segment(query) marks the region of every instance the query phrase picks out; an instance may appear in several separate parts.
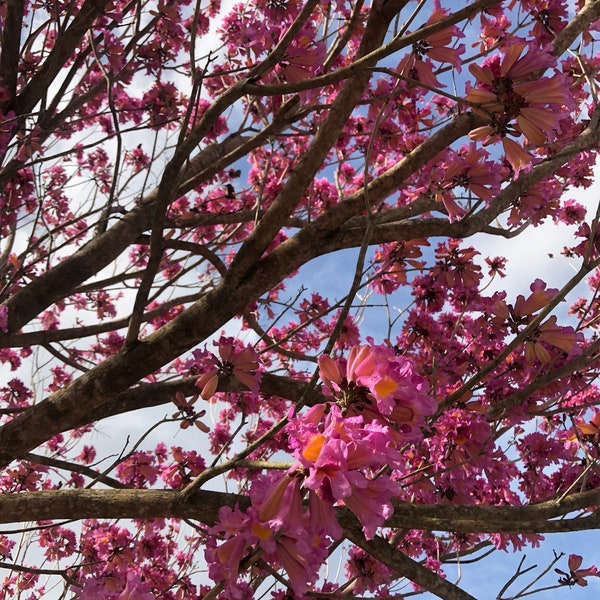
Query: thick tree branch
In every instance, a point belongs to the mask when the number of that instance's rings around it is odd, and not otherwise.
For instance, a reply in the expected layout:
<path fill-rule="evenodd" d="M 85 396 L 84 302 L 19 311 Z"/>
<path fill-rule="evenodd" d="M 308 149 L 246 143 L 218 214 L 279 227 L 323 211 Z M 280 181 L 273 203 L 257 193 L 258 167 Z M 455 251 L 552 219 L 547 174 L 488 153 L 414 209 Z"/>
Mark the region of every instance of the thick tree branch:
<path fill-rule="evenodd" d="M 48 57 L 38 69 L 27 85 L 18 95 L 11 107 L 19 116 L 32 111 L 51 85 L 65 64 L 75 53 L 75 49 L 80 45 L 81 41 L 88 32 L 96 19 L 104 13 L 108 0 L 86 0 L 79 10 L 66 30 L 58 36 Z"/>
<path fill-rule="evenodd" d="M 372 74 L 367 70 L 362 70 L 347 80 L 335 99 L 324 122 L 320 126 L 306 151 L 290 174 L 281 191 L 257 224 L 254 230 L 246 239 L 232 262 L 226 281 L 236 283 L 255 267 L 257 261 L 283 226 L 304 194 L 307 187 L 321 167 L 361 96 Z M 359 57 L 364 56 L 379 46 L 384 38 L 391 20 L 395 15 L 398 3 L 390 3 L 386 8 L 390 14 L 384 14 L 375 8 L 371 11 L 363 34 L 358 52 Z"/>
<path fill-rule="evenodd" d="M 137 489 L 107 490 L 87 490 L 59 490 L 0 495 L 0 523 L 46 520 L 100 518 L 107 519 L 130 518 L 148 519 L 157 518 L 179 518 L 194 519 L 209 526 L 216 522 L 219 509 L 223 506 L 233 507 L 237 504 L 242 508 L 248 507 L 248 498 L 231 494 L 217 492 L 201 491 L 186 503 L 181 502 L 177 490 L 141 490 Z"/>
<path fill-rule="evenodd" d="M 10 98 L 2 103 L 6 114 L 6 106 L 14 98 L 16 91 L 19 58 L 20 56 L 20 45 L 22 30 L 22 25 L 25 3 L 21 0 L 9 0 L 6 4 L 6 15 L 0 42 L 2 50 L 0 57 L 0 79 L 7 92 L 10 94 Z"/>
<path fill-rule="evenodd" d="M 402 576 L 412 581 L 424 589 L 444 600 L 476 600 L 475 598 L 454 584 L 433 572 L 413 559 L 396 549 L 382 538 L 378 536 L 371 540 L 366 540 L 358 526 L 344 531 L 348 539 L 372 556 L 395 571 L 395 577 Z"/>
<path fill-rule="evenodd" d="M 579 35 L 600 17 L 600 3 L 596 0 L 588 0 L 584 5 L 580 12 L 573 18 L 569 22 L 565 28 L 557 35 L 554 41 L 554 56 L 561 56 L 573 43 Z"/>
<path fill-rule="evenodd" d="M 112 489 L 77 489 L 73 490 L 57 490 L 0 495 L 0 523 L 12 523 L 27 520 L 103 518 L 179 518 L 196 519 L 206 524 L 214 523 L 218 509 L 221 505 L 234 506 L 238 504 L 243 509 L 249 505 L 249 498 L 245 496 L 200 490 L 184 502 L 181 497 L 181 491 L 171 490 Z M 600 528 L 600 511 L 590 508 L 600 505 L 600 490 L 596 489 L 569 495 L 563 498 L 524 506 L 495 506 L 442 504 L 422 505 L 399 501 L 394 502 L 394 514 L 385 522 L 385 527 L 472 533 L 534 533 L 565 532 Z M 356 528 L 360 529 L 355 516 L 342 506 L 336 509 L 338 520 L 344 529 L 351 531 Z M 588 515 L 565 518 L 569 514 L 583 511 Z"/>
<path fill-rule="evenodd" d="M 180 392 L 187 396 L 198 394 L 199 390 L 195 385 L 197 378 L 191 377 L 180 380 L 147 384 L 141 384 L 120 394 L 110 401 L 95 407 L 89 407 L 84 419 L 71 427 L 79 427 L 112 416 L 146 408 L 164 405 L 172 405 L 176 393 Z M 300 401 L 306 393 L 308 383 L 268 373 L 264 373 L 261 378 L 260 391 L 266 397 L 271 396 L 284 398 L 295 403 Z M 243 393 L 247 389 L 231 376 L 220 381 L 217 390 L 219 392 Z M 312 392 L 309 405 L 323 402 L 327 400 L 318 389 Z M 202 409 L 202 404 L 197 407 Z"/>

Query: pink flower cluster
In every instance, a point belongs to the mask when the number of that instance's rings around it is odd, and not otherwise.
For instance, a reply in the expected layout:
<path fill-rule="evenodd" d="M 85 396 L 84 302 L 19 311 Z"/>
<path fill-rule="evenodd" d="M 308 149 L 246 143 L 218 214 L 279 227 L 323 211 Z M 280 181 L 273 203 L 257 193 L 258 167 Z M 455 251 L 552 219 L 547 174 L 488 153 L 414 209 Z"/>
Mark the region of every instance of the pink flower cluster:
<path fill-rule="evenodd" d="M 427 381 L 416 373 L 414 363 L 408 358 L 396 355 L 395 350 L 386 345 L 371 345 L 355 346 L 350 350 L 344 375 L 339 363 L 326 356 L 321 356 L 319 360 L 320 374 L 328 390 L 346 416 L 360 415 L 366 424 L 375 423 L 388 428 L 390 436 L 399 444 L 421 440 L 426 416 L 433 415 L 437 409 L 437 403 L 427 395 L 428 387 Z"/>
<path fill-rule="evenodd" d="M 323 559 L 327 554 L 328 539 L 338 540 L 342 532 L 335 515 L 335 506 L 344 506 L 354 513 L 362 525 L 366 538 L 373 538 L 377 530 L 393 513 L 392 498 L 400 495 L 400 487 L 394 478 L 394 472 L 403 468 L 402 446 L 422 439 L 426 417 L 435 414 L 438 404 L 427 395 L 428 383 L 415 370 L 413 363 L 407 358 L 398 355 L 388 346 L 371 344 L 352 347 L 345 363 L 324 355 L 319 358 L 320 373 L 331 401 L 315 405 L 306 412 L 290 418 L 286 431 L 289 447 L 298 461 L 286 474 L 265 477 L 254 482 L 250 491 L 251 507 L 246 511 L 224 507 L 220 512 L 220 523 L 211 531 L 226 541 L 218 546 L 215 540 L 205 553 L 211 578 L 225 583 L 233 597 L 242 592 L 238 580 L 239 565 L 243 563 L 247 566 L 260 557 L 269 561 L 274 568 L 284 567 L 295 594 L 303 594 L 316 579 Z"/>

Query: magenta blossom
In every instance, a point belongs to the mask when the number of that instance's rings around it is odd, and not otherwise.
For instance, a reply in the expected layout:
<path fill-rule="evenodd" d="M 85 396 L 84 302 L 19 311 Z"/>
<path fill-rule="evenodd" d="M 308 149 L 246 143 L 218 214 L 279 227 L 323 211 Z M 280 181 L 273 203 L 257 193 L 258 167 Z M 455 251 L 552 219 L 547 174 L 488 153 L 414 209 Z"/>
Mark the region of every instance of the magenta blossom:
<path fill-rule="evenodd" d="M 256 352 L 250 347 L 236 348 L 233 338 L 221 337 L 219 341 L 214 344 L 218 346 L 219 358 L 212 354 L 212 360 L 214 367 L 200 377 L 196 382 L 196 387 L 200 388 L 202 399 L 209 400 L 216 392 L 220 377 L 232 375 L 250 390 L 256 390 L 260 380 L 260 376 L 257 372 L 259 361 Z"/>
<path fill-rule="evenodd" d="M 340 407 L 331 404 L 322 424 L 317 428 L 310 420 L 305 428 L 300 417 L 292 422 L 289 431 L 291 437 L 295 437 L 300 442 L 291 444 L 296 448 L 296 454 L 308 473 L 304 484 L 322 502 L 331 504 L 342 502 L 355 513 L 362 524 L 366 536 L 373 537 L 376 529 L 392 514 L 391 498 L 400 492 L 399 486 L 386 474 L 381 471 L 384 466 L 401 466 L 401 456 L 394 446 L 388 429 L 375 421 L 365 424 L 361 416 L 343 416 Z M 313 499 L 312 505 L 315 509 L 314 516 L 321 520 L 326 531 L 335 531 L 328 526 L 330 514 Z M 312 417 L 317 413 L 313 412 L 308 416 Z"/>
<path fill-rule="evenodd" d="M 118 595 L 116 600 L 154 600 L 155 596 L 149 592 L 149 588 L 142 580 L 139 574 L 132 570 L 127 573 L 127 582 L 124 590 Z"/>
<path fill-rule="evenodd" d="M 396 355 L 393 349 L 385 345 L 364 345 L 351 348 L 346 365 L 346 374 L 344 378 L 339 364 L 331 358 L 323 355 L 319 358 L 320 374 L 328 392 L 332 394 L 340 407 L 347 415 L 362 415 L 365 422 L 375 421 L 390 428 L 395 439 L 399 445 L 421 439 L 426 417 L 435 414 L 438 405 L 428 394 L 429 386 L 426 380 L 416 373 L 413 362 L 408 358 Z"/>
<path fill-rule="evenodd" d="M 596 567 L 594 566 L 584 569 L 580 569 L 583 559 L 580 555 L 572 554 L 569 557 L 568 562 L 569 574 L 559 569 L 555 569 L 555 571 L 563 576 L 558 579 L 560 585 L 567 585 L 570 587 L 574 585 L 578 585 L 584 587 L 588 585 L 588 581 L 584 578 L 592 576 L 596 577 L 600 576 Z"/>

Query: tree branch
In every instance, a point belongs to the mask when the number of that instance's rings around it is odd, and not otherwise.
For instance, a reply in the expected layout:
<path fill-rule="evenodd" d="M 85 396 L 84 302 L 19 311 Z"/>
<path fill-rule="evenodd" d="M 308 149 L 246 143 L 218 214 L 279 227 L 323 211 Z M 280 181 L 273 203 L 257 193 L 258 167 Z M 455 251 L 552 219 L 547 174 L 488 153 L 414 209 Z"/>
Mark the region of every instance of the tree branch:
<path fill-rule="evenodd" d="M 360 530 L 360 526 L 345 529 L 345 534 L 348 539 L 378 560 L 392 569 L 396 572 L 396 576 L 401 575 L 444 600 L 476 600 L 475 598 L 454 584 L 428 569 L 413 559 L 399 551 L 381 537 L 377 536 L 371 540 L 366 539 Z"/>

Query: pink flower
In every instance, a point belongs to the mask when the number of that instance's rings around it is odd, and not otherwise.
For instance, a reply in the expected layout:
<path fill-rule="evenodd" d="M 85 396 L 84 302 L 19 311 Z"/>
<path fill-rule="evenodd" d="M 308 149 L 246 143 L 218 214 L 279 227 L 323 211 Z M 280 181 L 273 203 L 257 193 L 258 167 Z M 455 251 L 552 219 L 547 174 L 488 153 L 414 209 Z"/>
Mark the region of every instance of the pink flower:
<path fill-rule="evenodd" d="M 309 469 L 309 475 L 305 481 L 305 485 L 310 489 L 316 490 L 320 497 L 332 503 L 351 494 L 351 485 L 347 477 L 348 469 L 345 453 L 347 449 L 345 444 L 339 439 L 330 439 L 323 435 L 319 434 L 310 441 L 301 458 Z"/>
<path fill-rule="evenodd" d="M 469 135 L 471 139 L 482 141 L 486 145 L 501 138 L 507 159 L 517 173 L 531 162 L 531 158 L 521 146 L 505 136 L 523 134 L 531 144 L 537 147 L 543 145 L 558 129 L 564 106 L 570 104 L 567 81 L 560 75 L 531 79 L 534 74 L 552 66 L 554 59 L 549 52 L 538 50 L 523 42 L 518 41 L 506 47 L 503 56 L 495 55 L 480 65 L 473 64 L 468 68 L 477 80 L 476 87 L 468 89 L 466 100 L 476 106 L 474 110 L 490 121 L 489 125 L 485 125 L 474 130 Z"/>
<path fill-rule="evenodd" d="M 346 574 L 356 584 L 352 591 L 356 594 L 364 595 L 365 591 L 378 592 L 383 584 L 389 584 L 393 579 L 393 571 L 385 565 L 360 548 L 355 546 L 349 549 L 349 559 L 346 565 Z"/>
<path fill-rule="evenodd" d="M 139 451 L 132 454 L 117 467 L 117 474 L 119 479 L 132 487 L 141 488 L 156 482 L 158 475 L 159 468 L 156 464 L 155 457 L 151 452 L 143 451 Z"/>
<path fill-rule="evenodd" d="M 284 527 L 286 531 L 297 532 L 304 530 L 304 517 L 301 494 L 301 478 L 297 470 L 286 474 L 270 482 L 267 490 L 261 488 L 257 496 L 254 485 L 252 491 L 253 505 L 257 508 L 260 521 L 267 523 L 276 530 Z"/>
<path fill-rule="evenodd" d="M 472 142 L 469 146 L 463 146 L 456 155 L 452 154 L 449 159 L 443 163 L 443 182 L 441 186 L 444 189 L 451 189 L 459 186 L 465 188 L 487 203 L 492 199 L 499 189 L 499 175 L 498 168 L 494 169 L 493 163 L 487 161 L 488 153 L 484 148 L 476 148 Z"/>
<path fill-rule="evenodd" d="M 322 42 L 314 42 L 315 37 L 313 32 L 307 31 L 299 36 L 298 40 L 294 40 L 288 49 L 283 59 L 279 62 L 277 70 L 280 72 L 283 80 L 292 83 L 308 79 L 312 76 L 320 65 L 322 65 L 325 57 L 325 48 Z"/>
<path fill-rule="evenodd" d="M 434 414 L 437 409 L 437 404 L 427 393 L 428 383 L 415 372 L 413 363 L 408 358 L 396 356 L 391 348 L 384 345 L 364 345 L 351 348 L 346 365 L 344 377 L 337 362 L 327 356 L 319 356 L 320 375 L 330 393 L 346 416 L 361 416 L 365 423 L 376 423 L 389 427 L 390 435 L 398 445 L 422 438 L 421 428 L 425 425 L 425 417 Z M 315 437 L 305 451 L 312 453 L 314 445 L 321 442 Z"/>
<path fill-rule="evenodd" d="M 350 349 L 345 370 L 346 374 L 344 377 L 338 365 L 332 358 L 326 355 L 321 355 L 318 360 L 321 378 L 329 390 L 340 396 L 340 401 L 346 404 L 352 403 L 366 390 L 361 383 L 362 378 L 370 376 L 375 368 L 375 363 L 369 346 L 354 346 Z"/>
<path fill-rule="evenodd" d="M 150 162 L 150 158 L 144 151 L 140 143 L 136 148 L 131 151 L 126 151 L 124 159 L 127 164 L 132 167 L 134 173 L 138 173 L 140 171 L 144 169 L 148 166 Z"/>
<path fill-rule="evenodd" d="M 387 477 L 379 477 L 379 479 L 356 481 L 352 494 L 344 499 L 344 503 L 356 516 L 363 526 L 363 531 L 367 539 L 372 539 L 375 535 L 377 528 L 384 525 L 385 520 L 394 513 L 391 503 L 391 498 L 400 494 L 400 486 Z"/>
<path fill-rule="evenodd" d="M 124 590 L 117 596 L 116 600 L 154 600 L 155 596 L 148 591 L 148 587 L 141 579 L 140 575 L 134 571 L 130 570 L 127 574 L 127 582 Z"/>
<path fill-rule="evenodd" d="M 555 289 L 546 289 L 546 283 L 537 278 L 530 287 L 532 293 L 526 298 L 522 295 L 518 296 L 514 306 L 499 298 L 493 306 L 492 312 L 498 316 L 495 320 L 509 331 L 515 334 L 526 328 L 537 312 L 546 306 L 559 291 Z M 531 363 L 536 359 L 543 363 L 549 363 L 552 358 L 546 346 L 549 345 L 568 353 L 575 347 L 577 336 L 572 327 L 556 326 L 557 317 L 551 316 L 537 327 L 527 338 L 523 346 L 526 360 Z"/>
<path fill-rule="evenodd" d="M 326 550 L 322 540 L 317 537 L 310 541 L 304 536 L 296 538 L 286 534 L 278 537 L 276 541 L 276 557 L 286 571 L 295 595 L 299 596 L 308 590 L 310 584 L 317 580 L 319 569 L 326 556 Z"/>
<path fill-rule="evenodd" d="M 307 429 L 303 428 L 301 416 L 292 422 L 289 431 L 290 436 L 305 440 L 304 444 L 296 445 L 298 458 L 309 472 L 303 484 L 315 494 L 310 496 L 312 521 L 319 524 L 318 528 L 336 535 L 338 528 L 330 525 L 331 513 L 323 505 L 342 501 L 354 512 L 361 522 L 366 535 L 372 537 L 376 529 L 392 514 L 391 497 L 400 493 L 399 485 L 380 471 L 383 466 L 401 465 L 401 455 L 395 448 L 388 429 L 375 421 L 365 424 L 361 416 L 343 416 L 339 407 L 333 404 L 321 425 L 315 433 L 314 423 L 309 423 Z"/>
<path fill-rule="evenodd" d="M 211 529 L 211 533 L 229 538 L 217 547 L 214 537 L 210 539 L 205 554 L 211 579 L 224 583 L 231 596 L 236 594 L 240 562 L 254 550 L 260 549 L 264 554 L 264 559 L 276 568 L 283 567 L 296 594 L 302 594 L 307 590 L 310 583 L 316 581 L 319 569 L 327 554 L 327 541 L 325 536 L 314 533 L 304 520 L 300 491 L 300 478 L 294 472 L 281 476 L 268 477 L 253 484 L 250 495 L 254 504 L 245 513 L 225 507 L 219 511 L 220 523 Z"/>
<path fill-rule="evenodd" d="M 181 391 L 177 391 L 172 400 L 179 410 L 171 416 L 172 418 L 181 420 L 180 425 L 181 429 L 186 429 L 192 425 L 195 425 L 200 431 L 207 433 L 211 430 L 206 424 L 199 420 L 202 417 L 206 414 L 205 410 L 198 411 L 194 410 L 193 406 L 199 395 L 193 395 L 189 401 Z"/>
<path fill-rule="evenodd" d="M 214 581 L 222 581 L 226 583 L 235 584 L 239 571 L 239 565 L 246 552 L 248 546 L 248 542 L 244 536 L 241 535 L 230 538 L 219 546 L 212 547 L 212 544 L 208 544 L 204 554 L 209 567 L 209 576 Z"/>
<path fill-rule="evenodd" d="M 149 113 L 149 126 L 155 130 L 166 125 L 171 126 L 179 117 L 183 99 L 182 95 L 174 84 L 170 82 L 155 82 L 150 90 L 145 93 L 142 100 L 143 105 Z"/>
<path fill-rule="evenodd" d="M 318 535 L 326 534 L 334 540 L 340 539 L 343 533 L 343 531 L 336 518 L 332 503 L 320 497 L 318 493 L 313 490 L 309 490 L 308 495 L 308 524 L 310 529 Z"/>
<path fill-rule="evenodd" d="M 213 581 L 223 581 L 227 587 L 234 586 L 238 576 L 240 562 L 244 557 L 248 548 L 262 536 L 270 537 L 271 533 L 259 524 L 255 510 L 251 507 L 245 514 L 237 507 L 233 509 L 224 505 L 219 511 L 219 523 L 210 529 L 211 535 L 205 551 L 205 558 L 209 568 L 209 575 Z M 222 536 L 227 539 L 218 547 L 216 543 L 217 536 Z"/>
<path fill-rule="evenodd" d="M 461 44 L 453 49 L 451 45 L 454 37 L 464 37 L 463 33 L 455 25 L 425 37 L 414 44 L 412 53 L 403 58 L 398 67 L 399 71 L 404 75 L 435 88 L 446 87 L 439 82 L 434 74 L 432 60 L 437 62 L 450 63 L 459 73 L 461 69 L 462 56 L 465 51 L 465 45 Z M 443 19 L 448 15 L 448 11 L 441 8 L 439 0 L 435 0 L 431 15 L 426 24 L 430 25 Z"/>
<path fill-rule="evenodd" d="M 422 270 L 426 262 L 417 260 L 423 255 L 420 246 L 429 246 L 429 242 L 423 238 L 414 240 L 393 242 L 382 246 L 382 248 L 375 253 L 375 260 L 382 264 L 377 270 L 378 275 L 373 284 L 376 291 L 381 294 L 389 294 L 396 290 L 399 286 L 408 282 L 407 273 L 412 270 Z"/>
<path fill-rule="evenodd" d="M 260 378 L 256 371 L 259 366 L 258 357 L 255 351 L 249 346 L 240 350 L 235 347 L 233 338 L 227 338 L 221 337 L 217 344 L 220 358 L 212 355 L 213 368 L 199 378 L 195 385 L 202 390 L 201 395 L 203 399 L 208 400 L 213 396 L 217 389 L 220 377 L 226 377 L 231 375 L 252 391 L 257 388 Z"/>
<path fill-rule="evenodd" d="M 568 563 L 569 573 L 567 573 L 559 569 L 555 569 L 556 572 L 564 576 L 565 577 L 560 577 L 558 581 L 560 585 L 567 585 L 570 587 L 574 585 L 578 585 L 583 587 L 589 585 L 585 577 L 593 576 L 597 577 L 600 576 L 595 565 L 586 569 L 580 569 L 583 559 L 581 556 L 574 554 L 569 555 Z"/>

